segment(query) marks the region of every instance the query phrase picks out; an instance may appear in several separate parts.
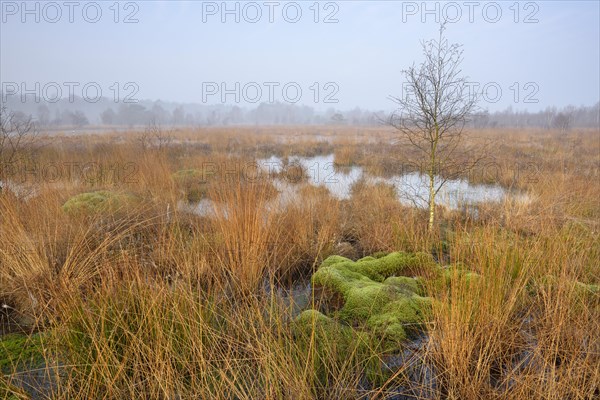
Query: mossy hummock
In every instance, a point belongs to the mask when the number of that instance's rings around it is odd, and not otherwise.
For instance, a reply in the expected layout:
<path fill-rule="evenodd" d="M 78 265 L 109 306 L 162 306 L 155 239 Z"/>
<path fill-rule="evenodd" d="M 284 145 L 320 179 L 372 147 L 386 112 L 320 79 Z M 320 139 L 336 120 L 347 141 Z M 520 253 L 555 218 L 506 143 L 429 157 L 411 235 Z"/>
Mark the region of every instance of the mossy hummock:
<path fill-rule="evenodd" d="M 214 177 L 216 171 L 206 168 L 201 169 L 186 169 L 175 172 L 172 176 L 175 182 L 184 190 L 186 197 L 189 202 L 197 202 L 208 196 L 208 182 L 210 178 Z"/>
<path fill-rule="evenodd" d="M 316 310 L 305 310 L 293 322 L 293 332 L 297 343 L 303 351 L 312 352 L 312 367 L 317 378 L 321 384 L 326 385 L 328 381 L 334 381 L 338 379 L 336 371 L 343 365 L 352 366 L 360 370 L 365 370 L 369 376 L 376 376 L 380 369 L 378 360 L 369 356 L 374 342 L 368 333 L 356 330 L 350 326 L 341 323 Z"/>
<path fill-rule="evenodd" d="M 541 291 L 556 290 L 561 286 L 565 289 L 572 289 L 575 296 L 575 298 L 586 301 L 589 300 L 598 302 L 600 299 L 600 285 L 596 284 L 589 284 L 571 279 L 561 278 L 551 275 L 545 275 L 539 279 L 531 281 L 529 285 L 530 292 L 532 295 L 536 295 Z"/>
<path fill-rule="evenodd" d="M 209 178 L 213 177 L 216 174 L 213 170 L 207 168 L 203 169 L 188 169 L 180 170 L 172 174 L 173 179 L 180 181 L 181 180 L 189 180 L 187 179 L 197 180 L 201 182 L 207 182 Z"/>
<path fill-rule="evenodd" d="M 338 298 L 337 304 L 342 304 L 332 311 L 340 320 L 353 326 L 365 328 L 381 337 L 388 348 L 395 347 L 407 338 L 409 333 L 427 319 L 431 311 L 432 299 L 424 296 L 423 279 L 411 276 L 418 273 L 427 274 L 436 274 L 439 269 L 430 255 L 423 253 L 412 253 L 394 252 L 378 258 L 366 257 L 355 262 L 341 256 L 331 256 L 324 261 L 312 278 L 313 287 L 324 289 L 325 296 Z"/>
<path fill-rule="evenodd" d="M 62 206 L 63 211 L 70 214 L 90 214 L 106 212 L 114 212 L 127 206 L 134 204 L 138 199 L 136 196 L 128 193 L 120 193 L 103 190 L 98 191 L 82 193 L 72 197 Z"/>
<path fill-rule="evenodd" d="M 414 253 L 394 252 L 378 258 L 370 256 L 362 258 L 355 262 L 344 257 L 338 256 L 331 256 L 325 259 L 313 277 L 313 282 L 327 287 L 327 281 L 334 283 L 328 277 L 329 273 L 335 276 L 345 276 L 349 279 L 357 279 L 361 278 L 357 274 L 376 282 L 383 282 L 386 278 L 396 276 L 407 276 L 426 275 L 432 273 L 437 273 L 438 267 L 430 254 L 424 253 Z M 330 287 L 341 292 L 344 288 L 340 288 Z"/>
<path fill-rule="evenodd" d="M 7 374 L 25 367 L 39 364 L 43 362 L 43 357 L 42 342 L 40 334 L 36 334 L 29 336 L 18 334 L 8 334 L 0 337 L 0 373 Z"/>

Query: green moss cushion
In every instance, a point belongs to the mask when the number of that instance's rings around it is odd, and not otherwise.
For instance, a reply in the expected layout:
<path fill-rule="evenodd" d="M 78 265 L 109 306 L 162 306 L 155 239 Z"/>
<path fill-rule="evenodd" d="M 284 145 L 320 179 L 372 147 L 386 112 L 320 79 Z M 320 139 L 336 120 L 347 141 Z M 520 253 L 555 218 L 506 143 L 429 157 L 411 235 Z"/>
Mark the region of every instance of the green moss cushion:
<path fill-rule="evenodd" d="M 438 273 L 439 269 L 430 255 L 423 253 L 413 253 L 395 252 L 378 257 L 365 257 L 355 262 L 341 256 L 331 256 L 322 263 L 312 278 L 313 287 L 325 290 L 327 296 L 342 299 L 332 304 L 341 304 L 338 308 L 330 311 L 339 317 L 343 322 L 355 326 L 359 326 L 373 333 L 394 346 L 405 340 L 410 332 L 429 317 L 431 311 L 432 299 L 424 296 L 423 280 L 411 276 L 418 273 Z"/>
<path fill-rule="evenodd" d="M 70 214 L 90 214 L 106 212 L 113 212 L 133 204 L 137 201 L 137 197 L 131 194 L 101 190 L 101 191 L 88 192 L 79 194 L 70 198 L 62 207 L 63 211 Z"/>

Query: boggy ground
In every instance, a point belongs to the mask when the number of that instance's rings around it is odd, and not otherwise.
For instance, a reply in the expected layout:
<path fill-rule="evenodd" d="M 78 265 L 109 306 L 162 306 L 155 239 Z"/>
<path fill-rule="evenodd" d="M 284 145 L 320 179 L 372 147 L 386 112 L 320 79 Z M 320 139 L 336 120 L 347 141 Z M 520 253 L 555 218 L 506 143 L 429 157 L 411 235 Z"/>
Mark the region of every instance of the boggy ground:
<path fill-rule="evenodd" d="M 598 132 L 574 130 L 570 132 L 499 130 L 477 132 L 470 140 L 496 140 L 488 163 L 464 178 L 474 183 L 495 183 L 527 193 L 528 201 L 479 204 L 455 211 L 439 208 L 435 232 L 427 232 L 424 212 L 402 205 L 389 187 L 361 182 L 345 200 L 307 183 L 302 171 L 288 170 L 303 197 L 281 204 L 274 201 L 278 193 L 270 175 L 257 176 L 253 161 L 259 158 L 334 154 L 340 174 L 347 165 L 360 165 L 374 175 L 390 176 L 402 165 L 402 153 L 393 143 L 394 133 L 386 129 L 340 127 L 183 129 L 150 139 L 142 132 L 71 137 L 40 137 L 37 151 L 17 165 L 3 166 L 5 186 L 0 195 L 0 319 L 4 331 L 25 333 L 5 335 L 0 341 L 0 397 L 101 398 L 409 398 L 456 399 L 503 398 L 587 399 L 597 397 L 600 391 L 599 294 L 599 153 Z M 311 278 L 311 290 L 302 299 L 286 296 L 289 289 Z M 200 215 L 184 204 L 210 198 L 212 213 Z M 42 383 L 29 386 L 33 373 Z"/>

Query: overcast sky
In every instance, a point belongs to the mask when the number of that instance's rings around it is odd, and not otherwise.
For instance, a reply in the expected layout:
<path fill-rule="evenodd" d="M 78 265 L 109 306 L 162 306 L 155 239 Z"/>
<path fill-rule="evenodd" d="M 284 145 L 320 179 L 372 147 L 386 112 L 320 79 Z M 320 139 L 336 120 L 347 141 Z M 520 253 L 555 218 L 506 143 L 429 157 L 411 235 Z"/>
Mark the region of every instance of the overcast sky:
<path fill-rule="evenodd" d="M 474 82 L 486 86 L 488 94 L 481 105 L 493 111 L 509 107 L 534 111 L 550 105 L 592 105 L 600 100 L 600 10 L 598 1 L 468 2 L 339 1 L 335 2 L 203 2 L 199 1 L 77 2 L 37 2 L 1 1 L 0 56 L 0 77 L 4 90 L 19 95 L 23 88 L 38 94 L 42 102 L 53 100 L 57 86 L 66 97 L 70 87 L 75 95 L 94 99 L 96 90 L 121 102 L 127 95 L 131 98 L 212 104 L 221 103 L 248 105 L 248 101 L 287 101 L 316 107 L 388 109 L 393 107 L 387 96 L 402 94 L 402 69 L 422 60 L 420 40 L 435 37 L 440 19 L 448 18 L 447 38 L 464 46 L 463 72 Z M 34 94 L 29 94 L 25 101 L 34 101 Z"/>

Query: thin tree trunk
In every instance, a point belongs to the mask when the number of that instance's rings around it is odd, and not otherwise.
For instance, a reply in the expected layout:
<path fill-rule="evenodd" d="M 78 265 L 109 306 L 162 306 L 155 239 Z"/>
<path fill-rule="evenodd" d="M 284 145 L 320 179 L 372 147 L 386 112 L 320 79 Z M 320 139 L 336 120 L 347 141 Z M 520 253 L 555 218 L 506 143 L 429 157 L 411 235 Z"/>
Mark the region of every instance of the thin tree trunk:
<path fill-rule="evenodd" d="M 437 148 L 439 139 L 439 127 L 436 118 L 435 121 L 435 135 L 431 143 L 430 165 L 428 173 L 429 177 L 429 218 L 428 229 L 431 233 L 433 229 L 434 220 L 435 206 L 435 194 L 436 196 L 435 187 L 436 161 Z"/>
<path fill-rule="evenodd" d="M 433 229 L 434 220 L 435 206 L 435 197 L 434 182 L 435 176 L 432 169 L 431 171 L 430 169 L 429 178 L 429 219 L 428 230 L 431 232 Z"/>

